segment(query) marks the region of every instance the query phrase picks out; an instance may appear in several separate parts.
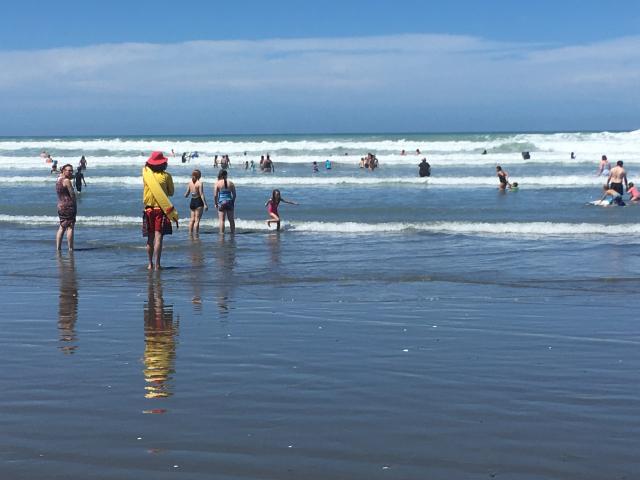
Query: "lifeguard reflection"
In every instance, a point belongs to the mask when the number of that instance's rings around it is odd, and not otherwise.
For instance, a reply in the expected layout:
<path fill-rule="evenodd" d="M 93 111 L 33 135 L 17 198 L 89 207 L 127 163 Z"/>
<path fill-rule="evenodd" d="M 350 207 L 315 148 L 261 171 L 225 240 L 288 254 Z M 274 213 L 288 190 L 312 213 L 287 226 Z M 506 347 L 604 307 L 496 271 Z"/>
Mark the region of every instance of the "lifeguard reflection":
<path fill-rule="evenodd" d="M 225 235 L 220 235 L 218 246 L 216 250 L 216 258 L 218 269 L 218 279 L 216 287 L 217 291 L 217 303 L 219 311 L 221 315 L 226 315 L 232 307 L 230 306 L 232 291 L 235 285 L 234 270 L 236 259 L 236 243 L 234 237 L 226 238 Z"/>
<path fill-rule="evenodd" d="M 70 251 L 67 258 L 58 252 L 57 258 L 59 278 L 59 304 L 58 317 L 59 349 L 65 354 L 73 354 L 77 348 L 77 338 L 75 328 L 78 315 L 78 286 L 73 251 Z"/>
<path fill-rule="evenodd" d="M 173 394 L 171 386 L 172 377 L 175 372 L 175 361 L 179 321 L 174 323 L 173 304 L 165 305 L 163 297 L 162 282 L 160 274 L 157 272 L 148 274 L 148 298 L 144 305 L 144 336 L 145 340 L 144 359 L 145 398 L 166 398 Z"/>

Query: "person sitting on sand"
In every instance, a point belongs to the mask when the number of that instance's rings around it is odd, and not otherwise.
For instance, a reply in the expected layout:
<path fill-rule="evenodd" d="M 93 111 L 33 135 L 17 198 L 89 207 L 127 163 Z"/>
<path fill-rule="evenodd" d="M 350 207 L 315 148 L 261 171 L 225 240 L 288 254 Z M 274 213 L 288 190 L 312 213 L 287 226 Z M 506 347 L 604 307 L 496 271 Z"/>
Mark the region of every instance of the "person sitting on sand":
<path fill-rule="evenodd" d="M 622 198 L 622 195 L 616 190 L 609 188 L 606 184 L 603 187 L 603 195 L 600 202 L 608 202 L 609 205 L 624 206 L 626 205 Z"/>
<path fill-rule="evenodd" d="M 639 201 L 640 199 L 640 192 L 633 182 L 629 182 L 627 192 L 630 196 L 630 200 L 634 202 Z"/>
<path fill-rule="evenodd" d="M 278 207 L 281 201 L 282 202 L 293 205 L 298 205 L 297 203 L 292 201 L 288 201 L 281 197 L 281 193 L 278 189 L 274 189 L 271 197 L 265 204 L 268 212 L 271 218 L 266 221 L 268 227 L 270 227 L 272 223 L 276 223 L 278 232 L 280 230 L 281 224 L 281 218 L 278 212 Z"/>
<path fill-rule="evenodd" d="M 508 181 L 508 174 L 505 170 L 504 171 L 500 165 L 496 166 L 496 174 L 499 180 L 499 190 L 501 191 L 505 191 L 507 187 L 511 187 L 511 185 Z"/>

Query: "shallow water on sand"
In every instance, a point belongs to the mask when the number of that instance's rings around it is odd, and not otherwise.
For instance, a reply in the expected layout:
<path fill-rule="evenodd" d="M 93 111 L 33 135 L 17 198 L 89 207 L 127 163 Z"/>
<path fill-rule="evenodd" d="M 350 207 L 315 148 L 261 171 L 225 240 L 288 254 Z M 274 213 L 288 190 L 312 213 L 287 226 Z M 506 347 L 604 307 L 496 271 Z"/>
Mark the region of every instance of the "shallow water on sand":
<path fill-rule="evenodd" d="M 129 478 L 151 474 L 156 478 L 550 478 L 567 479 L 632 478 L 637 468 L 640 392 L 636 379 L 640 360 L 635 314 L 640 281 L 632 274 L 639 260 L 628 245 L 609 245 L 607 257 L 594 255 L 591 266 L 577 260 L 592 256 L 587 250 L 558 248 L 559 241 L 521 240 L 516 254 L 501 240 L 422 234 L 392 236 L 352 235 L 317 236 L 292 232 L 236 235 L 235 239 L 204 235 L 194 241 L 168 241 L 163 272 L 146 273 L 139 243 L 116 240 L 122 229 L 113 229 L 114 245 L 86 247 L 59 257 L 51 253 L 51 239 L 34 236 L 16 248 L 16 230 L 3 231 L 0 241 L 13 260 L 2 266 L 3 317 L 0 341 L 4 394 L 0 399 L 0 454 L 5 478 Z M 600 275 L 620 256 L 615 275 Z"/>
<path fill-rule="evenodd" d="M 0 139 L 0 164 L 7 169 L 0 179 L 0 359 L 3 394 L 0 398 L 0 479 L 111 479 L 151 477 L 161 479 L 438 479 L 481 478 L 589 480 L 636 478 L 638 466 L 640 338 L 637 326 L 640 286 L 638 206 L 602 209 L 585 205 L 601 192 L 594 169 L 601 152 L 625 161 L 633 174 L 638 131 L 614 133 L 537 134 L 301 136 L 62 139 Z M 148 272 L 141 231 L 140 149 L 199 150 L 202 155 L 184 166 L 174 157 L 169 164 L 176 183 L 175 203 L 184 219 L 188 201 L 181 197 L 192 167 L 202 168 L 209 199 L 215 171 L 210 157 L 216 153 L 232 153 L 231 177 L 238 186 L 238 234 L 219 237 L 212 210 L 207 212 L 199 239 L 187 238 L 185 221 L 165 242 L 162 272 Z M 80 196 L 75 253 L 54 254 L 56 218 L 54 180 L 38 153 L 44 147 L 63 163 L 88 154 L 87 185 Z M 274 187 L 300 206 L 281 205 L 285 227 L 281 233 L 266 230 L 264 202 Z M 238 166 L 245 150 L 253 160 L 270 150 L 276 162 L 276 175 L 246 172 Z M 519 192 L 496 192 L 495 163 L 501 162 L 522 186 Z M 420 146 L 433 166 L 433 178 L 417 178 L 417 155 L 399 155 Z M 381 167 L 375 172 L 360 171 L 355 158 L 368 150 L 380 155 Z M 333 170 L 311 173 L 311 161 L 321 161 L 333 154 Z M 524 161 L 521 150 L 531 150 L 532 159 Z"/>

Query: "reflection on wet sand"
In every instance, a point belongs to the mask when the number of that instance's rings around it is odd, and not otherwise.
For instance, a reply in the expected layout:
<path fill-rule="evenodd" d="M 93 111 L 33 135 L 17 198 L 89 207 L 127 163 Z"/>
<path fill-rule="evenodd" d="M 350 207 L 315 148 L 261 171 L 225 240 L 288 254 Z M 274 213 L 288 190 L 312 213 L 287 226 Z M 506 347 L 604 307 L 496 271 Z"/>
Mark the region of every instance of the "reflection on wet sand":
<path fill-rule="evenodd" d="M 59 300 L 58 327 L 60 338 L 60 343 L 59 348 L 66 354 L 73 354 L 77 348 L 75 326 L 78 315 L 78 287 L 74 259 L 74 255 L 71 250 L 67 258 L 58 253 L 57 259 L 59 276 Z"/>
<path fill-rule="evenodd" d="M 202 310 L 202 292 L 203 268 L 205 263 L 204 258 L 204 251 L 200 240 L 197 236 L 190 238 L 189 251 L 191 266 L 189 273 L 189 279 L 193 289 L 192 303 L 194 307 L 194 311 L 201 312 Z"/>
<path fill-rule="evenodd" d="M 236 243 L 234 237 L 228 238 L 221 234 L 216 254 L 218 266 L 217 274 L 218 276 L 217 287 L 218 291 L 217 296 L 217 304 L 221 314 L 227 314 L 230 308 L 231 298 L 231 294 L 234 284 L 233 272 L 236 260 Z"/>
<path fill-rule="evenodd" d="M 269 235 L 267 237 L 270 255 L 271 268 L 279 267 L 281 262 L 281 254 L 280 233 L 278 230 L 277 232 L 273 232 Z"/>
<path fill-rule="evenodd" d="M 150 273 L 148 280 L 148 299 L 144 306 L 144 333 L 145 339 L 144 360 L 145 398 L 160 398 L 172 396 L 171 383 L 172 375 L 175 371 L 176 344 L 177 344 L 176 336 L 178 332 L 179 322 L 174 323 L 173 312 L 173 305 L 164 305 L 161 276 L 157 273 Z"/>

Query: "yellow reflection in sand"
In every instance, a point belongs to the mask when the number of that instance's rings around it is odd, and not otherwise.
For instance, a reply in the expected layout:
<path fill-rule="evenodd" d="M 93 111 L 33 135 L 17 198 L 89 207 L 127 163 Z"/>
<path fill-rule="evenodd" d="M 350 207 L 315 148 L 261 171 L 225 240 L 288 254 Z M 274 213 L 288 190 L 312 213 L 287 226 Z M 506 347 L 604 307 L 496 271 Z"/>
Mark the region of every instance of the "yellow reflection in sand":
<path fill-rule="evenodd" d="M 145 339 L 144 358 L 145 398 L 164 398 L 172 395 L 171 384 L 172 375 L 175 371 L 176 343 L 179 322 L 174 323 L 173 312 L 173 305 L 164 305 L 161 279 L 159 273 L 150 273 L 148 281 L 148 298 L 144 308 L 144 333 Z"/>

